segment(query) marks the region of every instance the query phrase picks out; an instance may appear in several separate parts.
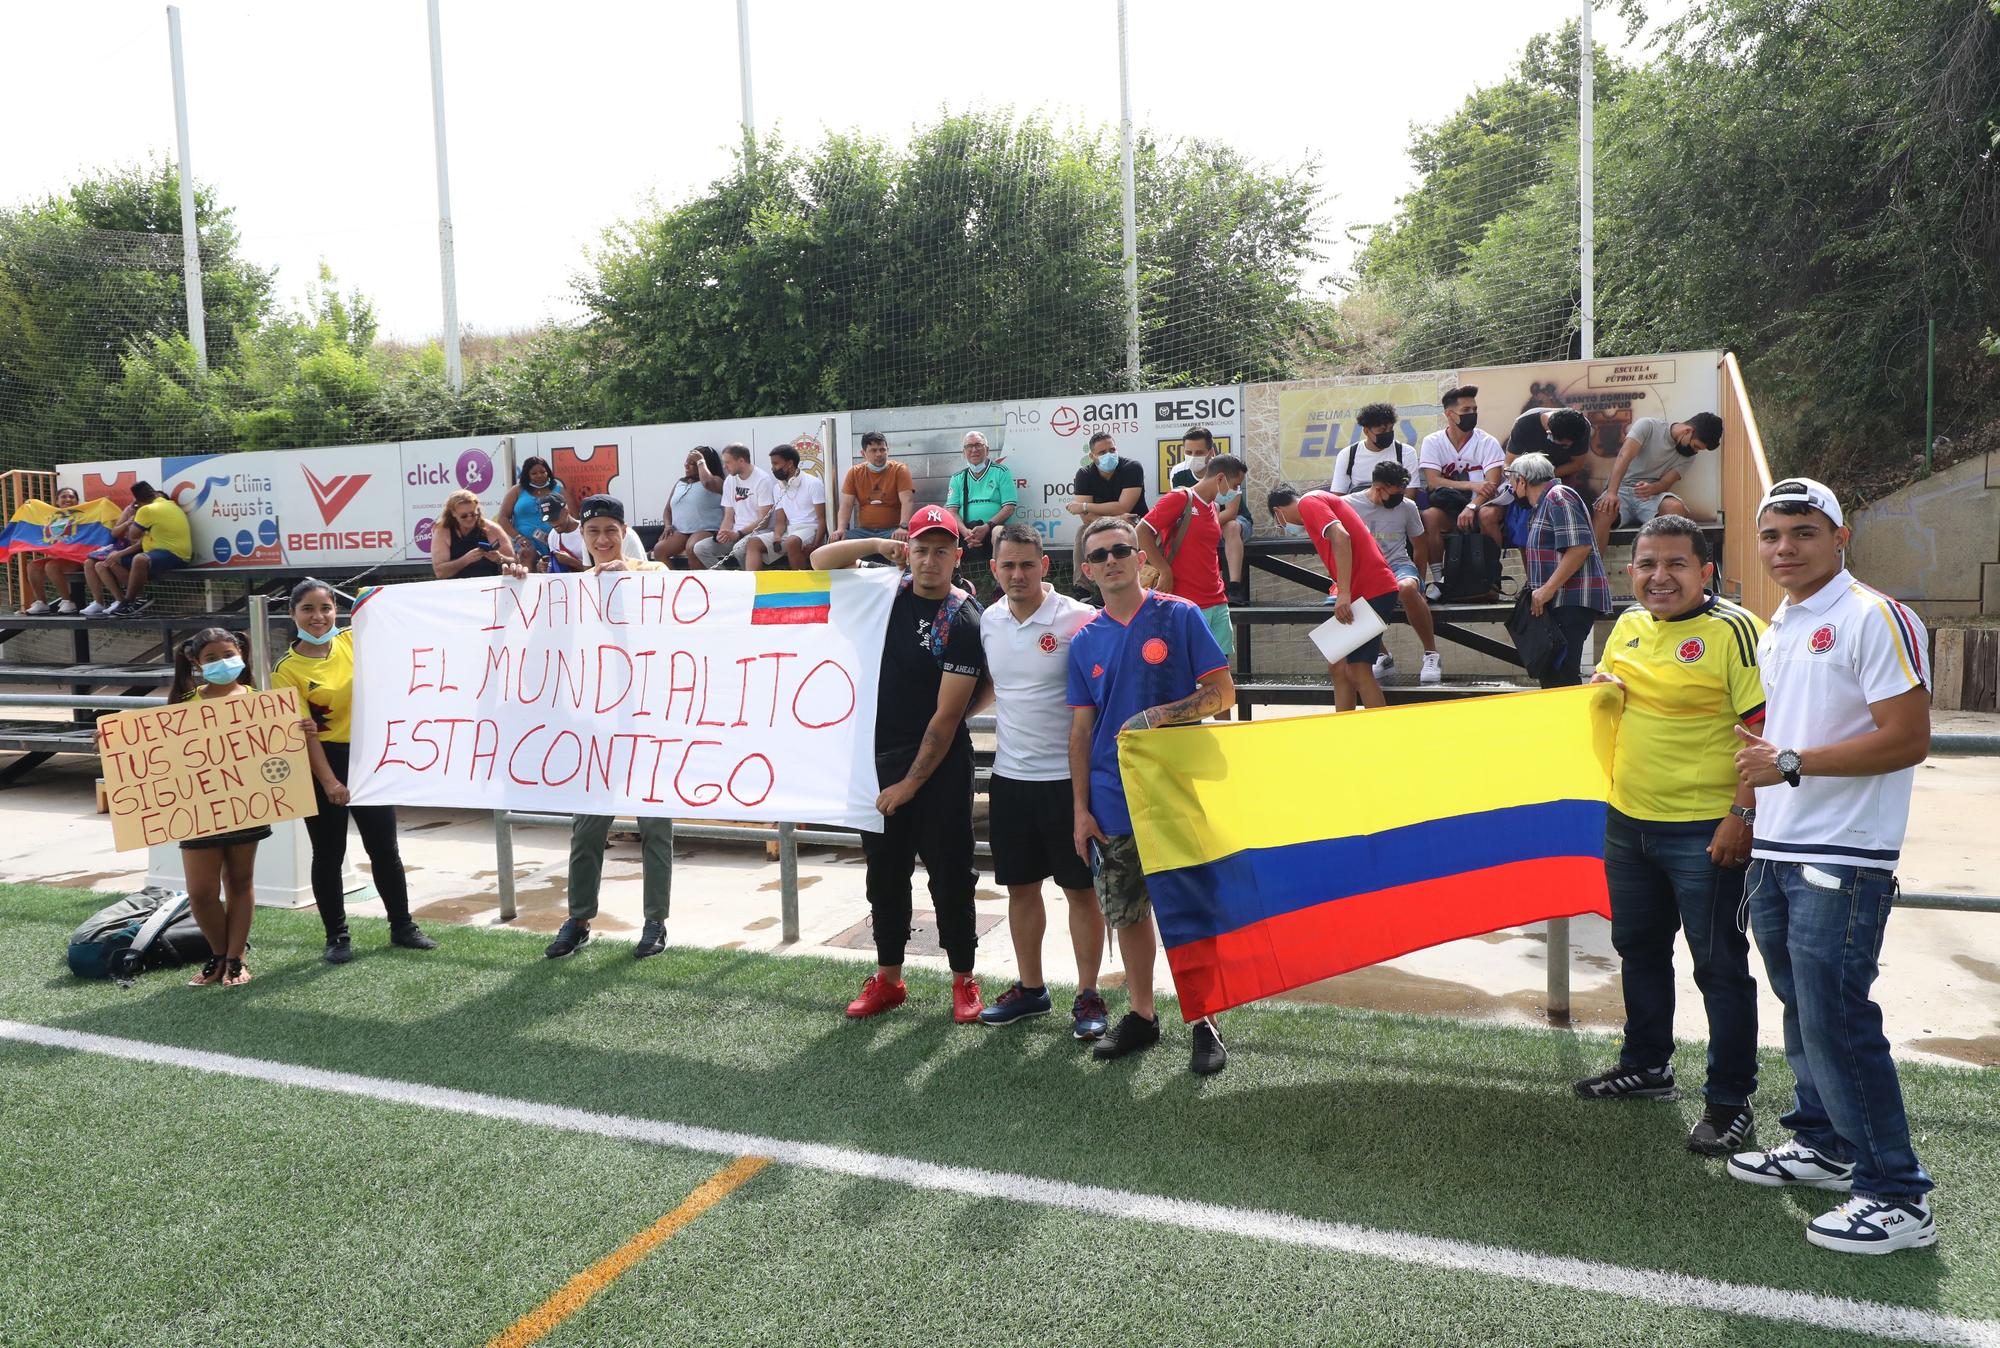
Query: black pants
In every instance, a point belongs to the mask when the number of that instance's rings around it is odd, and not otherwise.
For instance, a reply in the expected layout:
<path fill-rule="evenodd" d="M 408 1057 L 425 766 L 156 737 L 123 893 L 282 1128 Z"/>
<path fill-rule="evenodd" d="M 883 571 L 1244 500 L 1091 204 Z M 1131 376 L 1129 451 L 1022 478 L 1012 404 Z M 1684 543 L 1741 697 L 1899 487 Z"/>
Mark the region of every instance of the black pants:
<path fill-rule="evenodd" d="M 1580 669 L 1581 659 L 1593 626 L 1599 616 L 1594 610 L 1577 605 L 1562 605 L 1551 610 L 1558 630 L 1563 637 L 1564 647 L 1551 671 L 1540 680 L 1541 688 L 1576 687 L 1583 681 Z"/>
<path fill-rule="evenodd" d="M 396 813 L 393 806 L 347 806 L 331 804 L 315 779 L 316 814 L 304 821 L 312 847 L 311 880 L 316 905 L 329 939 L 346 931 L 343 879 L 350 814 L 371 864 L 374 884 L 393 926 L 407 925 L 411 920 L 405 873 L 398 846 Z M 322 741 L 322 749 L 335 776 L 345 784 L 349 765 L 349 744 Z"/>
<path fill-rule="evenodd" d="M 913 873 L 918 858 L 924 863 L 941 943 L 955 972 L 971 972 L 976 944 L 974 909 L 973 765 L 969 740 L 962 735 L 941 764 L 907 804 L 885 820 L 885 832 L 861 834 L 878 962 L 885 967 L 901 967 L 911 930 Z M 878 756 L 878 778 L 884 789 L 902 779 L 915 751 Z"/>

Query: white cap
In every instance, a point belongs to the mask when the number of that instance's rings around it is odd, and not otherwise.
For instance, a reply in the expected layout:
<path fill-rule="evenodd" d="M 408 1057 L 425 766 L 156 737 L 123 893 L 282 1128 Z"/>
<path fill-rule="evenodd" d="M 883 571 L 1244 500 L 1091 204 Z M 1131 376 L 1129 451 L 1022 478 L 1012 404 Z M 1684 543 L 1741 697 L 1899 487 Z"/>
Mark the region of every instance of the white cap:
<path fill-rule="evenodd" d="M 1767 492 L 1758 506 L 1755 519 L 1760 520 L 1766 509 L 1775 504 L 1794 502 L 1805 504 L 1826 514 L 1837 527 L 1844 527 L 1844 518 L 1839 501 L 1831 489 L 1816 480 L 1800 477 L 1788 477 L 1774 484 Z"/>

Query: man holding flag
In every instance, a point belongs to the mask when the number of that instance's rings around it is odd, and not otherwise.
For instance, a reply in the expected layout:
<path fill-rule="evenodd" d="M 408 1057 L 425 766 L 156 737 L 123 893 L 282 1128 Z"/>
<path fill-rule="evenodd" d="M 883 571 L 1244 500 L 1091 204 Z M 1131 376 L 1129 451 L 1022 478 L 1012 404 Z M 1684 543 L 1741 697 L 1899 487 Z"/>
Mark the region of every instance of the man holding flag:
<path fill-rule="evenodd" d="M 1092 862 L 1106 925 L 1116 933 L 1125 969 L 1130 1009 L 1092 1051 L 1096 1059 L 1111 1060 L 1155 1045 L 1161 1034 L 1152 990 L 1157 949 L 1150 902 L 1119 766 L 1118 739 L 1123 732 L 1194 723 L 1233 703 L 1234 691 L 1228 663 L 1197 606 L 1187 600 L 1142 588 L 1138 578 L 1142 558 L 1132 524 L 1109 516 L 1090 523 L 1081 534 L 1079 551 L 1086 575 L 1104 596 L 1103 612 L 1078 630 L 1069 649 L 1068 699 L 1072 709 L 1069 748 L 1076 852 Z M 1219 1072 L 1226 1064 L 1226 1053 L 1212 1022 L 1205 1018 L 1194 1026 L 1191 1068 L 1198 1076 Z"/>
<path fill-rule="evenodd" d="M 1593 682 L 1616 682 L 1625 689 L 1625 709 L 1616 742 L 1603 846 L 1614 946 L 1620 955 L 1627 1020 L 1618 1065 L 1574 1085 L 1584 1099 L 1673 1097 L 1674 939 L 1683 929 L 1710 1024 L 1705 1112 L 1686 1140 L 1691 1151 L 1721 1156 L 1745 1146 L 1755 1133 L 1750 1101 L 1756 1089 L 1756 986 L 1748 966 L 1748 939 L 1737 923 L 1755 816 L 1755 792 L 1737 779 L 1735 726 L 1761 727 L 1765 705 L 1755 646 L 1764 626 L 1747 610 L 1705 591 L 1713 576 L 1706 537 L 1691 519 L 1662 515 L 1641 527 L 1628 569 L 1639 604 L 1623 613 L 1606 642 Z"/>

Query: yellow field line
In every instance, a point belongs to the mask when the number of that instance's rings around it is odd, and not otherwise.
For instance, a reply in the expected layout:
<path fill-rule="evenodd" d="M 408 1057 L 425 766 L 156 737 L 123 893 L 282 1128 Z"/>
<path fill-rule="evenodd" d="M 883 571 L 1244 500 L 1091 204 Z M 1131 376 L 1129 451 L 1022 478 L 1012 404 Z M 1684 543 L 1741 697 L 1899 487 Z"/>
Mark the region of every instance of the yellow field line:
<path fill-rule="evenodd" d="M 576 1276 L 543 1304 L 490 1341 L 489 1348 L 525 1348 L 543 1338 L 660 1245 L 771 1163 L 769 1158 L 752 1156 L 735 1160 L 695 1189 L 682 1204 L 619 1249 Z"/>

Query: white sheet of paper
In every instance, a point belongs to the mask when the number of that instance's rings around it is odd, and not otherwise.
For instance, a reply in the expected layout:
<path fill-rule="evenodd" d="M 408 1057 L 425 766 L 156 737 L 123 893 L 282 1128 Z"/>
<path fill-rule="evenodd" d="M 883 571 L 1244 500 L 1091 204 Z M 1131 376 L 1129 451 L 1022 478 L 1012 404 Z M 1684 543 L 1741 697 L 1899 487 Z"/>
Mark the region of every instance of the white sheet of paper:
<path fill-rule="evenodd" d="M 1372 606 L 1364 601 L 1353 605 L 1353 621 L 1345 625 L 1332 616 L 1310 632 L 1310 639 L 1329 663 L 1339 662 L 1354 650 L 1385 631 L 1386 624 Z"/>

